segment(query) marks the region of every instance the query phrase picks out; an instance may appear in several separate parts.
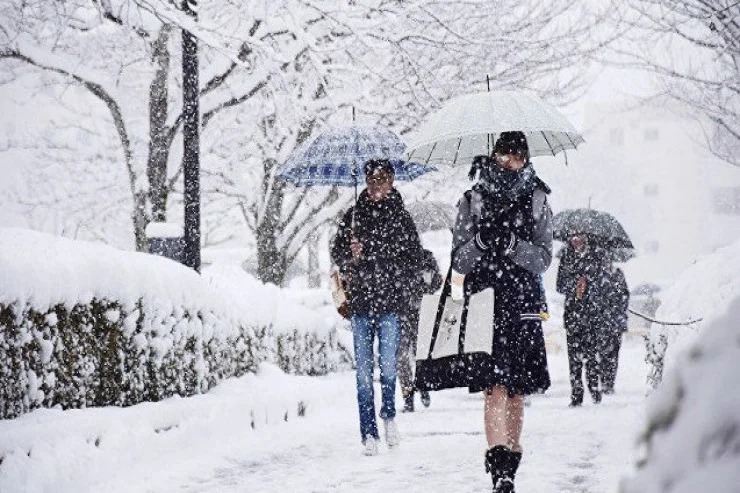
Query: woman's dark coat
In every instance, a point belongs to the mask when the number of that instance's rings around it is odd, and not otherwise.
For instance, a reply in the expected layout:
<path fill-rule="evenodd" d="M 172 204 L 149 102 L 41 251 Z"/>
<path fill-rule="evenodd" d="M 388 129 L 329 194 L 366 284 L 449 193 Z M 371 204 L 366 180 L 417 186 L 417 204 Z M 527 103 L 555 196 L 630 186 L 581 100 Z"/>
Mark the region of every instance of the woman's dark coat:
<path fill-rule="evenodd" d="M 405 207 L 400 193 L 393 188 L 386 198 L 377 202 L 370 201 L 366 190 L 361 193 L 355 206 L 347 211 L 340 223 L 331 248 L 331 258 L 340 269 L 349 285 L 351 310 L 353 314 L 401 313 L 407 309 L 418 288 L 418 275 L 422 262 L 422 248 L 415 224 Z M 350 244 L 354 236 L 363 246 L 361 259 L 353 259 Z"/>

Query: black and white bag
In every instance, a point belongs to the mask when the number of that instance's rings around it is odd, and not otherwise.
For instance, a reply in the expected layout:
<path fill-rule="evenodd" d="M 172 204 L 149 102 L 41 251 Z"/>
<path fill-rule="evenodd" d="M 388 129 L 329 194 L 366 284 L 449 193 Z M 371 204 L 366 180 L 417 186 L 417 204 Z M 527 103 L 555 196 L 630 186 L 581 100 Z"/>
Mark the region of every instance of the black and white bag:
<path fill-rule="evenodd" d="M 441 293 L 437 295 L 425 295 L 422 300 L 419 317 L 417 350 L 416 355 L 416 388 L 420 390 L 436 390 L 459 387 L 467 387 L 480 373 L 493 371 L 492 356 L 494 349 L 494 292 L 492 287 L 456 301 L 451 295 L 451 269 L 447 275 Z"/>

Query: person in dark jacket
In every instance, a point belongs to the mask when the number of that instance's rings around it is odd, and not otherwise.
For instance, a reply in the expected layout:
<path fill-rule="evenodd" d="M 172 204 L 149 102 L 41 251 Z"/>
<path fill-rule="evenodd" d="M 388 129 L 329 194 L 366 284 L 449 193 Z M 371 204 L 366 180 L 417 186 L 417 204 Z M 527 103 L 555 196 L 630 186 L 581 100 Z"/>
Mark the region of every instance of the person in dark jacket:
<path fill-rule="evenodd" d="M 615 385 L 622 334 L 627 330 L 628 309 L 630 293 L 624 275 L 621 269 L 615 267 L 608 256 L 606 278 L 607 284 L 604 290 L 604 309 L 601 330 L 600 359 L 602 376 L 602 389 L 605 394 L 613 394 Z"/>
<path fill-rule="evenodd" d="M 494 493 L 513 493 L 515 475 L 522 456 L 520 439 L 523 423 L 524 396 L 545 391 L 550 385 L 540 312 L 543 300 L 539 275 L 548 268 L 552 257 L 552 213 L 546 199 L 549 189 L 536 175 L 530 162 L 528 146 L 524 132 L 502 132 L 495 144 L 493 156 L 475 158 L 470 178 L 479 173 L 479 182 L 460 200 L 453 238 L 452 268 L 465 275 L 463 287 L 467 296 L 491 287 L 494 291 L 494 345 L 490 365 L 474 372 L 475 377 L 469 388 L 470 392 L 485 391 L 484 423 L 488 447 L 485 457 L 485 468 L 491 474 Z"/>
<path fill-rule="evenodd" d="M 378 339 L 382 406 L 380 412 L 385 428 L 386 443 L 390 448 L 398 445 L 400 438 L 395 421 L 396 358 L 401 334 L 399 315 L 404 312 L 411 298 L 411 288 L 407 280 L 418 270 L 422 256 L 422 248 L 414 222 L 405 208 L 400 193 L 393 187 L 394 169 L 389 160 L 370 160 L 364 166 L 367 187 L 360 195 L 355 205 L 346 212 L 340 224 L 331 249 L 331 257 L 349 284 L 351 320 L 357 369 L 357 392 L 361 438 L 367 455 L 376 455 L 379 438 L 375 413 L 373 381 L 374 362 L 373 345 L 376 334 Z"/>
<path fill-rule="evenodd" d="M 397 359 L 397 365 L 398 375 L 404 401 L 403 412 L 414 412 L 414 398 L 415 392 L 413 368 L 415 360 L 418 334 L 419 312 L 423 295 L 433 293 L 442 286 L 442 279 L 438 265 L 432 251 L 424 250 L 419 272 L 412 273 L 412 278 L 408 280 L 411 290 L 411 297 L 406 309 L 401 314 L 402 334 Z M 421 400 L 425 407 L 429 406 L 431 401 L 429 391 L 420 391 Z"/>
<path fill-rule="evenodd" d="M 599 382 L 600 375 L 599 348 L 604 312 L 605 288 L 608 284 L 605 266 L 607 252 L 595 245 L 595 241 L 582 234 L 576 234 L 571 237 L 562 255 L 557 276 L 556 287 L 557 291 L 565 295 L 564 318 L 568 353 L 571 389 L 571 406 L 576 407 L 582 405 L 584 395 L 583 378 L 584 360 L 587 386 L 594 402 L 599 403 L 602 397 Z"/>

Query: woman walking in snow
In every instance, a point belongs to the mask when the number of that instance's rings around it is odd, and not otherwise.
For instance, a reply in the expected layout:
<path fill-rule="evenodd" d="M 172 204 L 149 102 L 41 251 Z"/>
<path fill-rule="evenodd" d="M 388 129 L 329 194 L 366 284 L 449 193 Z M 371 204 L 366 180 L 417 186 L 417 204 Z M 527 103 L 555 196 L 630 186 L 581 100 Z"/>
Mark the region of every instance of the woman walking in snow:
<path fill-rule="evenodd" d="M 382 159 L 367 161 L 364 169 L 367 187 L 361 194 L 354 207 L 349 209 L 344 216 L 334 239 L 331 250 L 332 260 L 340 269 L 344 278 L 349 280 L 351 318 L 357 373 L 357 392 L 361 436 L 365 455 L 377 455 L 379 436 L 376 421 L 373 382 L 374 363 L 373 344 L 377 334 L 382 398 L 380 414 L 384 424 L 386 444 L 390 447 L 399 445 L 400 437 L 395 421 L 395 394 L 397 371 L 397 355 L 401 334 L 399 316 L 410 303 L 410 288 L 408 280 L 419 271 L 422 255 L 422 248 L 414 222 L 405 207 L 400 193 L 393 187 L 394 167 L 390 161 Z"/>
<path fill-rule="evenodd" d="M 549 189 L 535 174 L 529 159 L 528 143 L 523 132 L 513 131 L 500 134 L 491 157 L 477 158 L 471 170 L 471 179 L 479 173 L 479 180 L 460 201 L 453 239 L 453 269 L 465 275 L 464 288 L 467 295 L 492 287 L 495 293 L 494 314 L 494 338 L 491 371 L 476 372 L 476 380 L 470 386 L 470 392 L 485 391 L 484 424 L 488 447 L 485 456 L 485 468 L 492 478 L 494 493 L 509 493 L 514 491 L 514 480 L 522 455 L 520 439 L 523 423 L 524 396 L 545 391 L 550 385 L 540 311 L 542 300 L 539 275 L 550 266 L 552 255 L 552 214 L 546 199 Z"/>

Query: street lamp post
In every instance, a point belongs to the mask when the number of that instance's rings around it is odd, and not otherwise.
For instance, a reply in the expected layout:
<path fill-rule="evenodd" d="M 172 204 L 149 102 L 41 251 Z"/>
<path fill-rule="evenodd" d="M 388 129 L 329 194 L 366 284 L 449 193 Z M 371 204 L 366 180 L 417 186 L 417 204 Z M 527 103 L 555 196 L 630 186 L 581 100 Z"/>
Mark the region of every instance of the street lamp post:
<path fill-rule="evenodd" d="M 199 141 L 200 120 L 199 109 L 199 76 L 197 44 L 197 40 L 193 34 L 183 28 L 182 39 L 183 101 L 183 137 L 184 145 L 183 160 L 184 198 L 184 247 L 183 264 L 199 272 L 201 265 L 200 242 L 200 186 Z M 181 10 L 197 19 L 197 0 L 182 0 Z"/>

